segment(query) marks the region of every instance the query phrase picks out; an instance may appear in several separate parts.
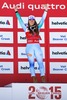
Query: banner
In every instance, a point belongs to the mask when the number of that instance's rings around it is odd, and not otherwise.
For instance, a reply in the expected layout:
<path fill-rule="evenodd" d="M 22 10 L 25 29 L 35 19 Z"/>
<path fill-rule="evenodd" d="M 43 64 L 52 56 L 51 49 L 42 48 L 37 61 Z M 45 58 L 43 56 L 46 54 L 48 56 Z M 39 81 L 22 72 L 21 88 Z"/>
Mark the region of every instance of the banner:
<path fill-rule="evenodd" d="M 15 83 L 17 84 L 12 84 L 13 88 L 13 99 L 11 100 L 20 100 L 18 99 L 23 100 L 21 99 L 28 100 L 66 100 L 67 97 L 65 93 L 66 93 L 67 89 L 66 91 L 66 87 L 67 85 L 65 84 L 48 84 L 50 83 L 44 84 L 35 84 L 35 85 L 32 83 L 26 83 L 25 85 L 25 82 L 22 86 L 22 84 L 19 84 Z"/>
<path fill-rule="evenodd" d="M 43 14 L 45 8 L 44 7 L 43 8 L 44 4 L 48 4 L 48 9 L 47 16 L 42 27 L 40 31 L 40 35 L 42 39 L 42 40 L 39 41 L 43 54 L 43 58 L 44 68 L 46 72 L 46 76 L 45 74 L 46 80 L 48 82 L 63 82 L 61 83 L 67 82 L 67 61 L 67 4 L 66 6 L 67 1 L 65 0 L 52 0 L 54 1 L 48 0 L 50 1 L 42 0 L 43 1 L 39 0 L 37 1 L 31 0 L 26 1 L 20 0 L 21 1 L 17 0 L 10 1 L 8 0 L 7 1 L 2 0 L 1 2 L 0 0 L 0 77 L 1 83 L 0 81 L 0 86 L 3 86 L 10 83 L 15 82 L 27 82 L 25 83 L 32 82 L 32 81 L 29 68 L 27 56 L 25 51 L 27 42 L 26 36 L 16 17 L 16 15 L 14 9 L 15 6 L 18 6 L 18 10 L 25 24 L 27 24 L 29 15 L 34 15 L 38 24 Z M 38 69 L 38 65 L 36 59 L 35 60 L 35 68 L 37 68 L 36 71 L 36 75 L 38 79 L 38 82 L 41 82 L 40 75 L 40 73 Z"/>

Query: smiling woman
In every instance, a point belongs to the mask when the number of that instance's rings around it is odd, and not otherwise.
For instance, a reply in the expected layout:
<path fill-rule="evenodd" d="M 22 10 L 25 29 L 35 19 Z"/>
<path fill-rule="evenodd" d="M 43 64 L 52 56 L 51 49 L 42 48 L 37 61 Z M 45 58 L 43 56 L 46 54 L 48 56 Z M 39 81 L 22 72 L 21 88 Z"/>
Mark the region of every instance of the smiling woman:
<path fill-rule="evenodd" d="M 18 12 L 18 7 L 16 6 L 14 10 L 15 10 L 16 15 L 22 28 L 26 34 L 27 42 L 26 49 L 26 53 L 28 58 L 30 69 L 32 79 L 33 77 L 33 82 L 37 82 L 36 74 L 35 73 L 34 63 L 34 59 L 35 57 L 39 66 L 39 69 L 41 77 L 42 82 L 45 82 L 45 74 L 44 69 L 43 58 L 43 54 L 40 46 L 39 41 L 41 38 L 39 34 L 40 29 L 42 26 L 47 15 L 47 12 L 48 8 L 47 4 L 42 5 L 44 6 L 45 10 L 41 19 L 38 25 L 35 18 L 35 16 L 31 15 L 28 17 L 28 25 L 26 26 L 23 21 L 23 19 L 21 19 L 21 17 L 19 13 Z"/>

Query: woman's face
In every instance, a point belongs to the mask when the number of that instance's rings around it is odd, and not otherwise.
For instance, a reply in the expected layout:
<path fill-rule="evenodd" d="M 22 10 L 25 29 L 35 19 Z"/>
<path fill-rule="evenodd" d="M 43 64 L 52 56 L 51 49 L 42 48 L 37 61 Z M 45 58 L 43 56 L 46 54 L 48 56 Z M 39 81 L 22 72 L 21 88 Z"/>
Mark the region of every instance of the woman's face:
<path fill-rule="evenodd" d="M 29 19 L 29 24 L 30 26 L 34 25 L 35 21 L 34 19 Z"/>

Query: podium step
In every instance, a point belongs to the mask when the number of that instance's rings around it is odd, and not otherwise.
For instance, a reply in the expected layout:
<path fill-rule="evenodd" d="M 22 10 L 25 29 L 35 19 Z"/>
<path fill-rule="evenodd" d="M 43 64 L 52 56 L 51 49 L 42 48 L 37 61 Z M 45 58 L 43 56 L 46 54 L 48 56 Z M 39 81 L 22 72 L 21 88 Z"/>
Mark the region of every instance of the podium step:
<path fill-rule="evenodd" d="M 11 83 L 13 84 L 9 84 L 4 87 L 0 87 L 0 100 L 67 100 L 67 94 L 66 96 L 67 91 L 66 87 L 67 89 L 67 84 L 57 83 Z"/>

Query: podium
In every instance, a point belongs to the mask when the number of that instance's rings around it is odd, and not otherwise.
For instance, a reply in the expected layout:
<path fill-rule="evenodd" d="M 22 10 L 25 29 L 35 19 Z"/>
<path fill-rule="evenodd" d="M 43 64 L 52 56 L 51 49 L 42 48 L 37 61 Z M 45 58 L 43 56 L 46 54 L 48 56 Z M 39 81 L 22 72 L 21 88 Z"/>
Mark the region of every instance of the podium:
<path fill-rule="evenodd" d="M 67 96 L 66 95 L 67 91 L 66 87 L 67 89 L 67 84 L 57 83 L 13 83 L 8 85 L 7 85 L 4 87 L 0 87 L 0 100 L 67 100 Z"/>

